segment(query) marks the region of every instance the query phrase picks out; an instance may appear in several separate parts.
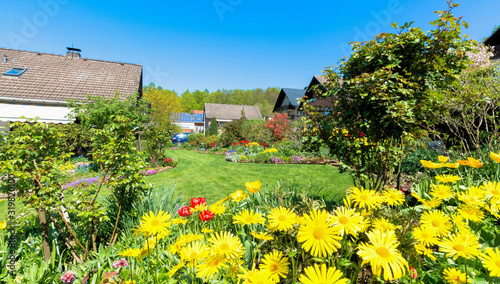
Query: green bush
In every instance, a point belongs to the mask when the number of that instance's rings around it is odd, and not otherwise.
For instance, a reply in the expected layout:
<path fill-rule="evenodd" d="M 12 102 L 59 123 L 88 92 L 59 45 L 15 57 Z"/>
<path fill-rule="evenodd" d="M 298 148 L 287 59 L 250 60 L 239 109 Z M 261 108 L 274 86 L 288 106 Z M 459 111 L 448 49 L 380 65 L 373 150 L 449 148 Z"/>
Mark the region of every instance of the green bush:
<path fill-rule="evenodd" d="M 250 142 L 257 142 L 270 143 L 273 141 L 272 134 L 266 126 L 266 121 L 262 119 L 252 119 L 243 122 L 241 126 L 241 133 L 243 136 L 243 138 Z"/>
<path fill-rule="evenodd" d="M 170 140 L 169 139 L 166 143 L 166 147 L 168 148 L 172 148 L 173 146 L 173 142 Z"/>
<path fill-rule="evenodd" d="M 181 146 L 186 149 L 190 148 L 190 144 L 187 142 L 186 142 Z"/>

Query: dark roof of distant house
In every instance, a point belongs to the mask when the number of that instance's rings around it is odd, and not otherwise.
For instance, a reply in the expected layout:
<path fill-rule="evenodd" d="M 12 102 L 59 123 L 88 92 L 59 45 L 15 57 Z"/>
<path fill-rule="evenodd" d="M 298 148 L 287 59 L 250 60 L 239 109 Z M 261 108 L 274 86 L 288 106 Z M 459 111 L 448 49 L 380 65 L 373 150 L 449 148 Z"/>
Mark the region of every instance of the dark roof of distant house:
<path fill-rule="evenodd" d="M 123 95 L 131 95 L 138 91 L 142 93 L 142 65 L 89 59 L 78 56 L 69 56 L 0 48 L 0 97 L 51 101 L 84 100 L 87 95 L 97 95 L 105 97 L 112 97 L 117 92 Z M 19 76 L 7 76 L 2 74 L 15 67 L 27 69 Z"/>
<path fill-rule="evenodd" d="M 306 91 L 302 89 L 282 88 L 274 106 L 273 111 L 275 111 L 280 107 L 281 107 L 286 96 L 290 102 L 292 106 L 296 106 L 300 105 L 298 100 L 302 99 Z"/>
<path fill-rule="evenodd" d="M 208 120 L 215 116 L 216 119 L 227 120 L 232 120 L 241 119 L 241 114 L 243 108 L 245 115 L 246 119 L 255 119 L 262 118 L 261 112 L 257 106 L 240 105 L 220 104 L 205 103 L 205 114 Z"/>
<path fill-rule="evenodd" d="M 178 113 L 175 119 L 176 122 L 197 122 L 202 123 L 203 121 L 203 114 L 199 114 L 183 113 Z"/>
<path fill-rule="evenodd" d="M 495 46 L 500 45 L 500 28 L 498 28 L 491 36 L 484 41 L 484 44 L 490 46 Z"/>

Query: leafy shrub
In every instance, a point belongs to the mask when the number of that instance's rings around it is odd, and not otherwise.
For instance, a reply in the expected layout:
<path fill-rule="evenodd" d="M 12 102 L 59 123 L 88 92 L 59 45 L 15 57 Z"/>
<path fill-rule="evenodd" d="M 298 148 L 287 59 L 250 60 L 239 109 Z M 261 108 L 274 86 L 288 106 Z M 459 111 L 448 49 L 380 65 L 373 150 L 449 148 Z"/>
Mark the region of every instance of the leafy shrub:
<path fill-rule="evenodd" d="M 244 134 L 242 131 L 242 127 L 243 121 L 241 120 L 234 120 L 224 125 L 222 131 L 220 138 L 220 140 L 223 146 L 228 146 L 235 142 L 240 142 L 238 141 L 244 140 Z"/>
<path fill-rule="evenodd" d="M 181 146 L 184 146 L 182 147 L 186 149 L 190 148 L 190 144 L 187 142 L 186 142 Z"/>
<path fill-rule="evenodd" d="M 266 121 L 261 119 L 252 119 L 243 122 L 241 126 L 241 132 L 245 139 L 249 141 L 257 141 L 263 143 L 270 143 L 273 139 L 272 134 L 266 126 Z"/>
<path fill-rule="evenodd" d="M 172 148 L 173 146 L 173 142 L 170 140 L 168 140 L 166 144 L 166 148 Z"/>
<path fill-rule="evenodd" d="M 409 175 L 415 174 L 423 170 L 422 164 L 421 164 L 420 160 L 437 160 L 438 152 L 432 150 L 425 147 L 425 145 L 417 146 L 413 151 L 409 151 L 405 158 L 401 161 L 401 172 L 407 174 L 411 174 Z"/>

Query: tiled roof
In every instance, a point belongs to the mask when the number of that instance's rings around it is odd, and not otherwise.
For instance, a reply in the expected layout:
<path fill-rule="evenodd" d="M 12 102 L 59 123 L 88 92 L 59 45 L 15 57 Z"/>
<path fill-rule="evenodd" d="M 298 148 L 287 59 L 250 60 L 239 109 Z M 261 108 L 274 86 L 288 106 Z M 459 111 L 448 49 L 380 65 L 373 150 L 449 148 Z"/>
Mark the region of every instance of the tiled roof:
<path fill-rule="evenodd" d="M 195 122 L 203 123 L 203 114 L 193 114 L 195 115 L 188 113 L 178 113 L 177 115 L 176 113 L 175 121 L 178 122 Z"/>
<path fill-rule="evenodd" d="M 205 112 L 207 119 L 211 119 L 212 117 L 216 117 L 216 119 L 227 120 L 233 120 L 240 119 L 241 115 L 242 109 L 244 109 L 245 117 L 248 119 L 253 119 L 262 118 L 261 112 L 257 106 L 240 105 L 220 104 L 205 103 Z"/>
<path fill-rule="evenodd" d="M 98 95 L 106 97 L 114 96 L 115 92 L 125 95 L 134 94 L 141 87 L 142 65 L 96 60 L 84 58 L 17 50 L 12 49 L 0 48 L 0 97 L 24 99 L 58 101 L 65 101 L 69 99 L 82 100 L 88 95 Z M 2 75 L 13 67 L 28 68 L 20 77 Z"/>

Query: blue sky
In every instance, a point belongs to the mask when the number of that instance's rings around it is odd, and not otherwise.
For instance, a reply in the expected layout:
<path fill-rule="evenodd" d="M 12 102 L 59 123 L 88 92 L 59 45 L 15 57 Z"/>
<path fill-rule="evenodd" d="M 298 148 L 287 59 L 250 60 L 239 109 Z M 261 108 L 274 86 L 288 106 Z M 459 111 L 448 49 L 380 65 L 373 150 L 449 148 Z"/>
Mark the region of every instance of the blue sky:
<path fill-rule="evenodd" d="M 349 42 L 367 40 L 379 33 L 393 31 L 389 23 L 415 21 L 414 26 L 419 26 L 426 30 L 432 28 L 428 23 L 436 18 L 434 10 L 444 10 L 447 6 L 445 0 L 321 1 L 317 0 L 303 1 L 221 0 L 193 1 L 110 1 L 42 0 L 36 1 L 17 0 L 0 2 L 0 47 L 59 54 L 65 54 L 67 45 L 82 48 L 82 57 L 140 64 L 144 66 L 144 84 L 151 82 L 181 93 L 187 89 L 244 89 L 274 87 L 304 88 L 315 74 L 320 74 L 325 67 L 337 64 L 340 58 L 350 55 Z M 461 0 L 455 12 L 471 25 L 465 33 L 477 40 L 487 37 L 499 22 L 495 20 L 500 9 L 500 0 Z"/>

